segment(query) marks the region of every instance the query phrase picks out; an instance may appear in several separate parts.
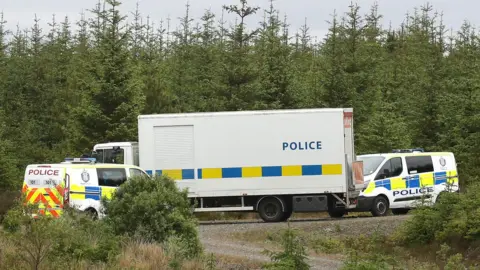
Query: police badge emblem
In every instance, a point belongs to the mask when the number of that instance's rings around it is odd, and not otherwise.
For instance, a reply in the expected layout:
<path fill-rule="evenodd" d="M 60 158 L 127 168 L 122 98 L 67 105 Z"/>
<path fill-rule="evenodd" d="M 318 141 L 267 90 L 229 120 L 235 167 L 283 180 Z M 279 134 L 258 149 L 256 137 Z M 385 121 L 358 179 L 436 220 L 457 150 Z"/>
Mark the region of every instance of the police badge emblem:
<path fill-rule="evenodd" d="M 85 183 L 89 181 L 90 179 L 89 173 L 84 169 L 81 175 L 82 182 L 83 180 Z"/>
<path fill-rule="evenodd" d="M 446 161 L 442 156 L 439 161 L 442 166 L 445 166 L 446 165 Z"/>
<path fill-rule="evenodd" d="M 439 162 L 443 170 L 447 169 L 446 168 L 445 165 L 446 167 L 446 162 L 445 158 L 441 157 L 439 160 Z"/>

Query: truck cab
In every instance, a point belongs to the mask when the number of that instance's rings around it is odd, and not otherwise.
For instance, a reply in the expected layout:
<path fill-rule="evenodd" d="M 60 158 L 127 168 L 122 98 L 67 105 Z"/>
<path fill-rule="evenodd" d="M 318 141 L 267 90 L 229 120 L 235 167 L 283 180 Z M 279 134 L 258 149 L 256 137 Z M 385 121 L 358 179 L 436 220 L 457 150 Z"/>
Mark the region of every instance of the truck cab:
<path fill-rule="evenodd" d="M 102 163 L 118 164 L 131 165 L 139 166 L 139 149 L 138 142 L 110 142 L 108 143 L 104 143 L 96 144 L 93 149 L 93 157 L 96 158 L 97 162 Z"/>

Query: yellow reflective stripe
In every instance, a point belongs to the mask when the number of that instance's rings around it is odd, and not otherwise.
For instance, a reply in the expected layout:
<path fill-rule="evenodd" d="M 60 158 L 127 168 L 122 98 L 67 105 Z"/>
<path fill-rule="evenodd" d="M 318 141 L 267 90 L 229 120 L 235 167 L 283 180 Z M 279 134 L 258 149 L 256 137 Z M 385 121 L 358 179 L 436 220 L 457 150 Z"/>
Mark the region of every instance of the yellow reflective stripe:
<path fill-rule="evenodd" d="M 423 174 L 419 174 L 420 182 L 420 187 L 434 186 L 434 173 L 421 173 Z"/>
<path fill-rule="evenodd" d="M 242 170 L 242 177 L 262 177 L 262 167 L 243 167 Z"/>
<path fill-rule="evenodd" d="M 73 185 L 71 185 L 70 192 L 70 199 L 75 200 L 85 200 L 85 186 Z M 73 192 L 82 192 L 80 193 L 75 193 Z"/>
<path fill-rule="evenodd" d="M 373 192 L 373 191 L 375 188 L 375 183 L 374 181 L 370 181 L 367 187 L 363 193 L 367 194 Z"/>
<path fill-rule="evenodd" d="M 447 172 L 447 183 L 450 184 L 458 184 L 458 178 L 457 171 L 455 170 L 451 170 Z"/>
<path fill-rule="evenodd" d="M 213 178 L 222 178 L 222 169 L 220 168 L 206 168 L 202 169 L 202 178 L 206 179 Z"/>
<path fill-rule="evenodd" d="M 402 178 L 400 177 L 390 178 L 391 189 L 393 190 L 400 189 L 405 189 L 406 187 L 406 181 Z"/>
<path fill-rule="evenodd" d="M 101 197 L 105 197 L 107 199 L 111 199 L 113 195 L 113 194 L 117 188 L 115 187 L 101 187 Z"/>
<path fill-rule="evenodd" d="M 169 175 L 167 176 L 169 177 L 176 180 L 178 179 L 182 179 L 182 171 L 181 169 L 179 170 L 163 170 L 162 173 L 163 174 Z"/>
<path fill-rule="evenodd" d="M 302 166 L 282 166 L 282 176 L 302 176 Z"/>
<path fill-rule="evenodd" d="M 342 174 L 342 165 L 340 164 L 326 164 L 322 165 L 322 174 L 325 175 L 337 175 Z"/>

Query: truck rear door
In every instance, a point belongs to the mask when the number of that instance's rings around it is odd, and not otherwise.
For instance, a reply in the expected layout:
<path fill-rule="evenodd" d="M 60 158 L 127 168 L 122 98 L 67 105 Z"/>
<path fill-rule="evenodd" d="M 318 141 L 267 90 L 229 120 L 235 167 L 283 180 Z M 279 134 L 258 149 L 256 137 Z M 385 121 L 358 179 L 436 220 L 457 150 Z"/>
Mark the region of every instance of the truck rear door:
<path fill-rule="evenodd" d="M 364 186 L 363 167 L 363 162 L 359 161 L 356 161 L 354 142 L 353 116 L 353 109 L 349 108 L 345 108 L 343 112 L 344 126 L 344 139 L 346 166 L 347 164 L 346 172 L 347 176 L 348 186 L 350 190 L 362 190 Z"/>
<path fill-rule="evenodd" d="M 22 191 L 25 194 L 27 203 L 38 205 L 39 214 L 44 214 L 50 216 L 59 217 L 63 211 L 64 198 L 65 178 L 66 172 L 65 168 L 48 165 L 37 165 L 33 166 L 27 166 L 25 173 Z"/>

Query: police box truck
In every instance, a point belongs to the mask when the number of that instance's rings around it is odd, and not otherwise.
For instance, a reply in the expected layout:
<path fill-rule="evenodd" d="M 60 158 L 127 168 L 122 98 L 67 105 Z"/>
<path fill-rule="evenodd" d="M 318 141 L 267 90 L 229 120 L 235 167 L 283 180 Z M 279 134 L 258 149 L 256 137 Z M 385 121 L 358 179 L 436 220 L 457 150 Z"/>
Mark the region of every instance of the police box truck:
<path fill-rule="evenodd" d="M 364 187 L 363 178 L 363 162 L 356 160 L 354 149 L 353 112 L 350 107 L 336 109 L 309 109 L 192 113 L 142 115 L 138 116 L 138 142 L 115 142 L 96 145 L 94 148 L 98 162 L 120 163 L 138 165 L 151 175 L 166 175 L 175 180 L 180 189 L 187 188 L 189 198 L 196 203 L 195 212 L 232 211 L 256 211 L 265 222 L 277 222 L 287 220 L 293 212 L 327 212 L 333 217 L 340 217 L 356 206 L 358 195 Z"/>

